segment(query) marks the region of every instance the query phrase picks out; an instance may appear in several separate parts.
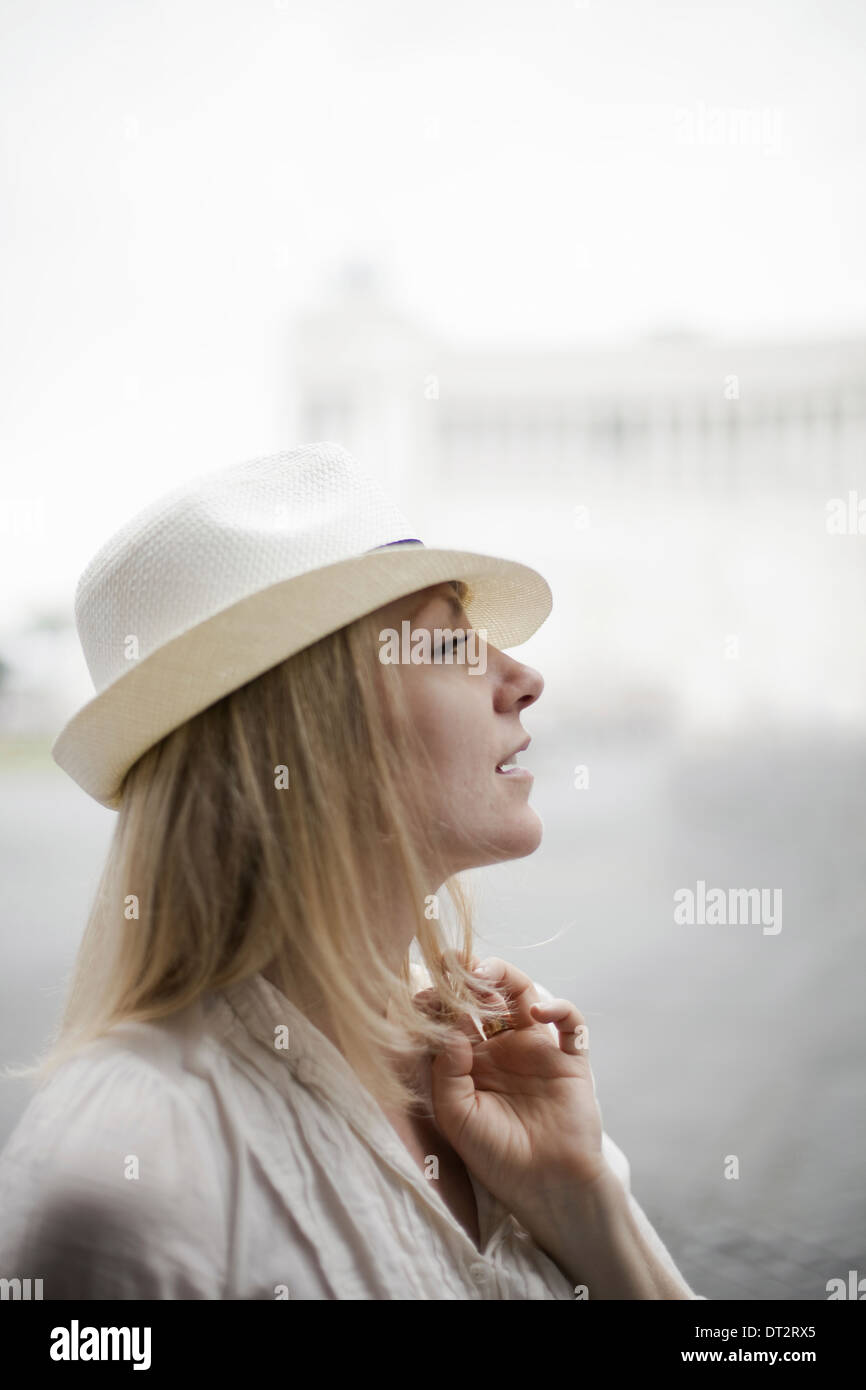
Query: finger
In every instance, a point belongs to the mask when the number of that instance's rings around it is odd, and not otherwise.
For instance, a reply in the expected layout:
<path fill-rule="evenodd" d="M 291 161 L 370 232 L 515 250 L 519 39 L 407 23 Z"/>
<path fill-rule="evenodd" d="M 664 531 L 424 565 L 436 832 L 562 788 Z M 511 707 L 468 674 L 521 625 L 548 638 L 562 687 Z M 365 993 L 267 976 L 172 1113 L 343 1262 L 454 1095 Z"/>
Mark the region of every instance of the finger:
<path fill-rule="evenodd" d="M 428 988 L 413 994 L 413 1002 L 423 1011 L 435 1017 L 445 1014 L 445 1006 L 436 988 Z"/>
<path fill-rule="evenodd" d="M 491 1032 L 490 1024 L 484 1024 L 476 1012 L 468 1007 L 459 1016 L 449 1013 L 435 989 L 428 989 L 414 994 L 413 1000 L 420 1009 L 429 1016 L 439 1021 L 450 1021 L 474 1043 L 485 1041 Z M 504 1017 L 508 1015 L 508 1005 L 503 995 L 479 984 L 475 988 L 480 998 L 499 1007 Z"/>
<path fill-rule="evenodd" d="M 574 1004 L 565 999 L 556 999 L 546 1003 L 540 1002 L 532 1005 L 531 1011 L 537 1021 L 554 1024 L 558 1031 L 561 1050 L 572 1055 L 581 1055 L 589 1050 L 588 1027 L 583 1016 Z"/>
<path fill-rule="evenodd" d="M 469 987 L 487 1002 L 501 1003 L 505 1008 L 506 1001 L 503 996 L 494 990 L 486 977 L 481 977 L 476 980 L 469 979 Z M 440 997 L 435 988 L 427 988 L 416 993 L 413 997 L 423 1008 L 429 1000 L 442 1008 Z M 479 963 L 477 957 L 468 958 L 464 955 L 453 952 L 447 952 L 443 954 L 443 963 L 453 956 L 458 960 L 462 971 L 467 971 Z"/>
<path fill-rule="evenodd" d="M 437 1125 L 450 1143 L 454 1144 L 473 1109 L 476 1098 L 475 1086 L 471 1074 L 474 1058 L 472 1046 L 468 1038 L 457 1032 L 434 1058 L 430 1070 L 431 1098 Z"/>
<path fill-rule="evenodd" d="M 543 1012 L 547 1016 L 546 1021 L 555 1022 L 558 1027 L 566 1031 L 574 1031 L 581 1025 L 585 1023 L 584 1017 L 573 1003 L 565 999 L 556 998 L 546 1002 L 542 1001 L 532 1005 L 533 1012 L 538 1014 Z"/>
<path fill-rule="evenodd" d="M 488 957 L 483 962 L 473 958 L 471 970 L 482 982 L 503 992 L 508 998 L 513 1028 L 527 1027 L 535 1022 L 530 1011 L 532 1004 L 538 1001 L 538 994 L 533 981 L 527 974 L 509 962 L 497 957 Z"/>

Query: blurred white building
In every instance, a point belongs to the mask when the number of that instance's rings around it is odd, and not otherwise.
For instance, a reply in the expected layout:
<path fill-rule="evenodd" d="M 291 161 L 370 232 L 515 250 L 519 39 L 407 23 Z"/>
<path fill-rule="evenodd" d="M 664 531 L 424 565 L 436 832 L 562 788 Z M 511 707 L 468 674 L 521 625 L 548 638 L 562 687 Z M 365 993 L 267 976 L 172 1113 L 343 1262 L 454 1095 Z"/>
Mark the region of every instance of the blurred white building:
<path fill-rule="evenodd" d="M 338 439 L 407 496 L 432 506 L 444 487 L 459 486 L 464 494 L 511 496 L 524 505 L 529 485 L 560 501 L 577 492 L 621 491 L 630 498 L 668 495 L 740 498 L 791 491 L 822 499 L 861 483 L 866 452 L 866 340 L 810 342 L 719 341 L 676 333 L 621 347 L 588 345 L 546 352 L 504 348 L 462 348 L 438 340 L 393 308 L 369 268 L 350 268 L 332 298 L 302 320 L 297 337 L 297 383 L 301 439 Z"/>
<path fill-rule="evenodd" d="M 828 535 L 827 504 L 852 492 L 866 500 L 866 341 L 717 341 L 679 332 L 624 346 L 582 344 L 550 351 L 456 345 L 441 340 L 393 306 L 370 271 L 359 267 L 299 324 L 296 345 L 299 439 L 334 439 L 349 448 L 394 491 L 424 541 L 512 555 L 538 567 L 554 588 L 554 615 L 533 640 L 533 658 L 550 676 L 545 704 L 579 720 L 639 719 L 643 710 L 663 711 L 687 726 L 813 718 L 860 722 L 866 717 L 866 514 L 863 534 Z"/>

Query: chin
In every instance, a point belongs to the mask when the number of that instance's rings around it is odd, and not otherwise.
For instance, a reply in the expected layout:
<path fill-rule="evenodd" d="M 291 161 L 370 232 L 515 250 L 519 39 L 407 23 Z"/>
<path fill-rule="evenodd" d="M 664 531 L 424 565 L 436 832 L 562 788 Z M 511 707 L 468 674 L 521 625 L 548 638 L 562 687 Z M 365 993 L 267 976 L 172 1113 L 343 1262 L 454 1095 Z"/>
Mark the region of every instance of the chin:
<path fill-rule="evenodd" d="M 485 851 L 473 859 L 470 867 L 477 867 L 504 862 L 529 856 L 537 850 L 542 842 L 544 827 L 540 817 L 532 808 L 526 807 L 526 813 L 520 823 L 509 826 L 505 834 L 501 823 L 486 838 Z"/>
<path fill-rule="evenodd" d="M 508 858 L 518 858 L 525 857 L 535 852 L 542 842 L 544 830 L 543 822 L 536 812 L 531 811 L 531 820 L 527 825 L 521 828 L 520 833 L 514 836 L 514 849 L 508 854 Z"/>

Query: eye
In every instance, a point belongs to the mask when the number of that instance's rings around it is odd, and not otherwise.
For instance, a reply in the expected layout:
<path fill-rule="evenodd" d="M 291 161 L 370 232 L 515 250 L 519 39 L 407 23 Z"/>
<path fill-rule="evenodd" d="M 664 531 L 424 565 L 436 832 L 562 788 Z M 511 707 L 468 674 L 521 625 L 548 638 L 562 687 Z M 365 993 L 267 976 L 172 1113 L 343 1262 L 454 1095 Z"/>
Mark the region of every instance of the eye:
<path fill-rule="evenodd" d="M 447 639 L 435 649 L 434 655 L 440 656 L 443 655 L 446 649 L 453 653 L 456 641 L 460 641 L 464 643 L 467 639 L 467 634 L 464 632 L 457 632 Z"/>

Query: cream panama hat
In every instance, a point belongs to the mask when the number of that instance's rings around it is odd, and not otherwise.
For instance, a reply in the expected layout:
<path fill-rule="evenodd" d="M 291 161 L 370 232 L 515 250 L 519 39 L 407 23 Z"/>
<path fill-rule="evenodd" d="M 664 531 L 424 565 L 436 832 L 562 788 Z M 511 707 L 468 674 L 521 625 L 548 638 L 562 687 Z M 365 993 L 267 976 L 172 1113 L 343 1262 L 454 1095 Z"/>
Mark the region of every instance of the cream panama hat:
<path fill-rule="evenodd" d="M 474 628 L 485 629 L 489 643 L 502 649 L 525 642 L 545 620 L 553 606 L 549 585 L 535 570 L 514 561 L 464 551 L 427 548 L 373 478 L 339 444 L 319 442 L 202 475 L 167 494 L 133 517 L 103 545 L 80 577 L 75 596 L 75 623 L 96 693 L 65 725 L 52 747 L 52 757 L 91 797 L 112 810 L 120 807 L 124 775 L 145 751 L 188 719 L 273 666 L 339 628 L 404 595 L 447 580 L 462 579 L 471 587 L 464 609 Z"/>

